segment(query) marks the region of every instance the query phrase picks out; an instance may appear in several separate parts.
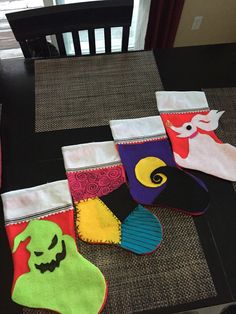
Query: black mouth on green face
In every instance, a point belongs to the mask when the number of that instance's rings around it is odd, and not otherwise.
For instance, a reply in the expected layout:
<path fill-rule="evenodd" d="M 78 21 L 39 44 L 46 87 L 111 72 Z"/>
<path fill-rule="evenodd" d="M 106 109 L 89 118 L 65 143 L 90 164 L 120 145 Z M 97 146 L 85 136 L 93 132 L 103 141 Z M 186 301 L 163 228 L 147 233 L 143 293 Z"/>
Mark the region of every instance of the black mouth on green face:
<path fill-rule="evenodd" d="M 55 259 L 54 261 L 54 258 L 51 262 L 47 263 L 35 264 L 36 269 L 40 270 L 41 273 L 43 273 L 47 271 L 53 272 L 56 268 L 60 266 L 61 261 L 65 259 L 66 255 L 66 248 L 64 240 L 61 241 L 62 246 L 62 250 L 61 252 L 56 254 Z"/>

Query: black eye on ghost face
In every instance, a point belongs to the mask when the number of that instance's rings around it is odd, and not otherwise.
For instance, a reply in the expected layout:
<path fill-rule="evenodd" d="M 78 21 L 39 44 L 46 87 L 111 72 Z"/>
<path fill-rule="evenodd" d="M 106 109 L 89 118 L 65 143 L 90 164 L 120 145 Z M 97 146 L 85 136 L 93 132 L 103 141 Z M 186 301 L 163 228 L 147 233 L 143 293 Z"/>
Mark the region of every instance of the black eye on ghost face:
<path fill-rule="evenodd" d="M 58 242 L 58 238 L 57 235 L 54 235 L 54 236 L 49 247 L 48 246 L 48 250 L 50 250 L 54 248 Z M 43 252 L 38 251 L 34 251 L 35 256 L 38 256 L 36 257 L 43 255 Z"/>
<path fill-rule="evenodd" d="M 48 252 L 49 256 L 53 254 L 54 255 L 55 253 L 55 256 L 51 259 L 45 263 L 35 264 L 37 263 L 34 264 L 36 269 L 40 271 L 42 274 L 46 272 L 46 271 L 53 272 L 56 268 L 60 267 L 61 262 L 66 258 L 66 248 L 65 241 L 63 240 L 61 240 L 61 251 L 54 253 L 54 251 L 51 252 L 53 253 Z M 49 244 L 48 250 L 50 250 L 54 248 L 54 247 L 58 248 L 56 246 L 58 242 L 58 237 L 55 235 L 52 240 L 50 246 Z M 43 252 L 34 252 L 35 255 L 39 256 L 43 254 Z"/>
<path fill-rule="evenodd" d="M 191 125 L 187 125 L 186 128 L 187 130 L 191 130 L 192 128 L 192 126 Z"/>
<path fill-rule="evenodd" d="M 54 236 L 50 245 L 48 248 L 50 250 L 54 248 L 58 242 L 58 238 L 57 235 L 54 235 Z"/>
<path fill-rule="evenodd" d="M 34 253 L 36 256 L 40 256 L 43 255 L 43 252 L 34 251 Z"/>

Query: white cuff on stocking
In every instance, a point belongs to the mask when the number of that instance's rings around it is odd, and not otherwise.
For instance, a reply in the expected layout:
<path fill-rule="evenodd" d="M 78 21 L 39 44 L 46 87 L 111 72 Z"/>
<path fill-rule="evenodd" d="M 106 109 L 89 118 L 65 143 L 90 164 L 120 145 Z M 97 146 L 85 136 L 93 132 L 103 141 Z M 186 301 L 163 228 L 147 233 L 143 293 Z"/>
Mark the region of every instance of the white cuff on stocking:
<path fill-rule="evenodd" d="M 119 163 L 121 163 L 119 155 L 113 141 L 108 141 L 104 142 L 95 142 L 62 147 L 62 150 L 66 171 L 80 170 L 84 169 L 97 167 L 102 166 L 107 166 Z"/>
<path fill-rule="evenodd" d="M 209 110 L 209 108 L 207 100 L 204 92 L 191 91 L 189 92 L 178 92 L 174 91 L 172 92 L 166 91 L 168 92 L 156 92 L 156 96 L 157 106 L 160 113 L 182 112 L 193 111 L 198 111 Z"/>
<path fill-rule="evenodd" d="M 48 215 L 53 213 L 65 211 L 73 208 L 72 202 L 67 180 L 61 180 L 34 187 L 8 192 L 1 195 L 2 199 L 5 221 L 6 225 L 26 221 Z"/>
<path fill-rule="evenodd" d="M 154 138 L 165 137 L 166 135 L 165 129 L 162 121 L 160 116 L 151 116 L 147 117 L 134 119 L 110 120 L 110 125 L 113 137 L 116 142 L 131 141 Z"/>

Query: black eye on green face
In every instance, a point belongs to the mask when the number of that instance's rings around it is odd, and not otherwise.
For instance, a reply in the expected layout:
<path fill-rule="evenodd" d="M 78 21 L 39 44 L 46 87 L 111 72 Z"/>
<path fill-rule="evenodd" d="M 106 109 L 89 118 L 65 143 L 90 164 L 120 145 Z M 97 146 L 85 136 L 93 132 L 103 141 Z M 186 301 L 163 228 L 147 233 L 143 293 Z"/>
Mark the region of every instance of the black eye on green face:
<path fill-rule="evenodd" d="M 50 245 L 48 248 L 49 250 L 54 248 L 58 242 L 58 238 L 57 235 L 54 235 L 54 236 Z"/>
<path fill-rule="evenodd" d="M 35 251 L 34 253 L 36 256 L 40 256 L 44 253 L 43 252 L 39 252 Z"/>

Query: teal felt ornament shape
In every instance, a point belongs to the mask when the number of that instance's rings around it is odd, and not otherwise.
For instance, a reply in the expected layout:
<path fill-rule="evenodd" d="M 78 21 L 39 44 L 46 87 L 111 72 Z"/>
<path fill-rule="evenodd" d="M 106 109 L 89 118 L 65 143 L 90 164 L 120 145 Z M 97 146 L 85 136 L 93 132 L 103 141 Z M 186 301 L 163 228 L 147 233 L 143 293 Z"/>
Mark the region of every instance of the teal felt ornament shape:
<path fill-rule="evenodd" d="M 26 247 L 30 254 L 28 262 L 29 272 L 18 277 L 13 290 L 12 299 L 16 302 L 25 306 L 35 308 L 44 308 L 56 311 L 62 314 L 87 314 L 98 313 L 102 306 L 105 300 L 106 290 L 106 282 L 100 270 L 78 253 L 76 245 L 74 240 L 71 236 L 63 234 L 61 228 L 55 223 L 48 220 L 32 220 L 22 232 L 15 237 L 13 249 L 13 254 L 18 248 L 21 243 L 30 237 L 30 240 Z"/>

